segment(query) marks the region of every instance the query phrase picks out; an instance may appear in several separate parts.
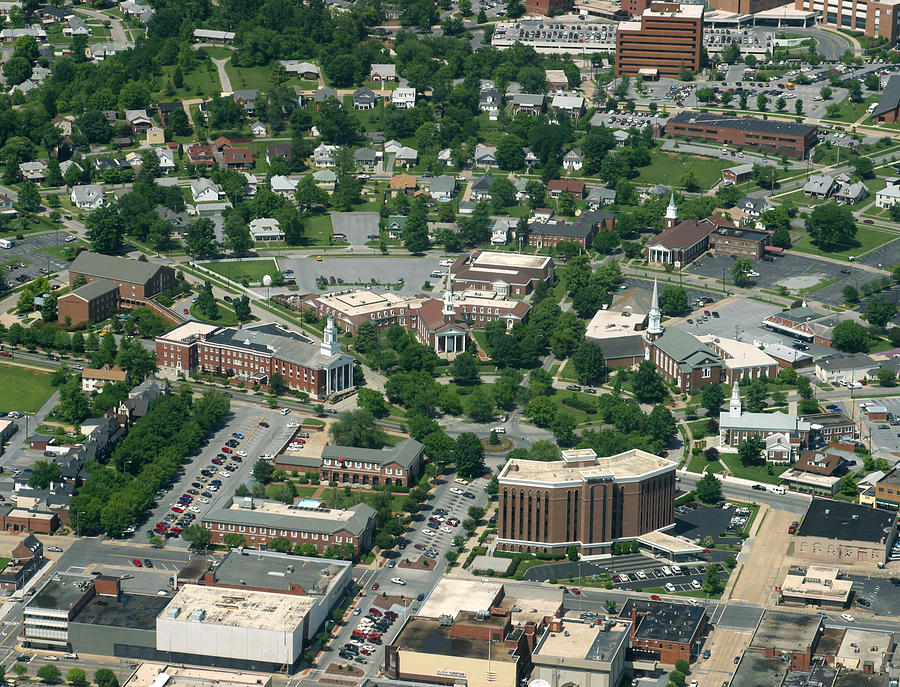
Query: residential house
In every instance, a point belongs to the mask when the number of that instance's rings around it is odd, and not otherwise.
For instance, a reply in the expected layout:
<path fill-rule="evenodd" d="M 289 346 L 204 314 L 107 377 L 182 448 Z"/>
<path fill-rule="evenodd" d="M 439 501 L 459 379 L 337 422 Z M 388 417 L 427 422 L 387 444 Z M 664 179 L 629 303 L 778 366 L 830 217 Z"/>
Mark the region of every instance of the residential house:
<path fill-rule="evenodd" d="M 313 150 L 313 161 L 315 166 L 321 168 L 330 167 L 334 167 L 333 153 L 337 148 L 337 146 L 321 143 Z"/>
<path fill-rule="evenodd" d="M 14 208 L 12 199 L 4 194 L 0 194 L 0 215 L 17 215 L 17 212 Z"/>
<path fill-rule="evenodd" d="M 563 241 L 572 241 L 578 244 L 583 248 L 589 247 L 598 231 L 602 229 L 612 229 L 614 225 L 614 214 L 600 211 L 583 212 L 574 222 L 551 221 L 547 222 L 535 222 L 529 225 L 528 232 L 528 245 L 539 249 L 550 248 Z"/>
<path fill-rule="evenodd" d="M 146 4 L 142 4 L 133 0 L 125 0 L 118 4 L 119 10 L 127 17 L 135 17 L 145 24 L 149 23 L 153 16 L 154 12 L 153 8 Z"/>
<path fill-rule="evenodd" d="M 322 87 L 317 89 L 314 95 L 314 102 L 317 112 L 322 104 L 331 99 L 337 99 L 337 93 L 336 89 L 329 87 Z"/>
<path fill-rule="evenodd" d="M 823 382 L 834 384 L 851 384 L 867 378 L 869 371 L 878 368 L 878 363 L 869 356 L 862 353 L 836 354 L 816 362 L 815 368 L 816 377 Z"/>
<path fill-rule="evenodd" d="M 739 200 L 736 205 L 743 213 L 745 217 L 756 219 L 760 217 L 763 212 L 775 208 L 765 198 L 761 198 L 746 196 Z"/>
<path fill-rule="evenodd" d="M 192 180 L 190 184 L 193 201 L 197 203 L 206 202 L 217 202 L 225 199 L 225 193 L 219 185 L 207 178 L 201 178 L 196 180 Z"/>
<path fill-rule="evenodd" d="M 900 177 L 889 177 L 885 179 L 885 187 L 876 193 L 876 198 L 875 202 L 876 206 L 882 209 L 889 209 L 900 201 Z"/>
<path fill-rule="evenodd" d="M 621 129 L 615 129 L 613 132 L 613 138 L 615 139 L 617 148 L 623 148 L 627 143 L 630 137 L 630 135 L 628 131 Z"/>
<path fill-rule="evenodd" d="M 551 103 L 551 109 L 557 115 L 561 112 L 567 113 L 572 119 L 576 119 L 580 117 L 584 114 L 584 98 L 578 95 L 558 94 L 553 96 Z"/>
<path fill-rule="evenodd" d="M 255 114 L 255 103 L 258 96 L 258 91 L 255 89 L 239 89 L 234 91 L 233 96 L 234 101 L 249 115 Z"/>
<path fill-rule="evenodd" d="M 0 42 L 14 42 L 22 37 L 29 36 L 33 38 L 39 43 L 46 43 L 48 39 L 46 31 L 38 25 L 27 25 L 23 28 L 7 28 L 0 31 Z"/>
<path fill-rule="evenodd" d="M 271 164 L 275 159 L 289 159 L 291 155 L 291 143 L 275 143 L 273 144 L 268 144 L 266 150 L 266 160 L 267 164 Z"/>
<path fill-rule="evenodd" d="M 829 175 L 820 174 L 811 177 L 803 187 L 802 191 L 805 196 L 822 199 L 830 197 L 838 187 L 835 178 Z"/>
<path fill-rule="evenodd" d="M 152 119 L 147 114 L 146 109 L 125 109 L 125 118 L 131 126 L 134 133 L 139 135 L 145 133 L 154 123 Z"/>
<path fill-rule="evenodd" d="M 844 204 L 854 204 L 859 202 L 868 195 L 868 189 L 865 184 L 860 181 L 855 182 L 851 182 L 850 177 L 845 174 L 840 174 L 835 179 L 837 186 L 832 197 L 839 203 Z"/>
<path fill-rule="evenodd" d="M 370 89 L 366 87 L 362 87 L 353 92 L 353 104 L 355 109 L 360 110 L 370 110 L 375 108 L 377 100 L 375 93 Z"/>
<path fill-rule="evenodd" d="M 250 147 L 233 147 L 226 149 L 223 153 L 223 160 L 226 167 L 230 169 L 245 169 L 252 168 L 254 164 L 254 149 Z"/>
<path fill-rule="evenodd" d="M 106 366 L 99 368 L 85 368 L 81 373 L 81 383 L 82 391 L 86 393 L 91 393 L 102 390 L 104 385 L 117 382 L 127 382 L 127 373 L 117 366 Z"/>
<path fill-rule="evenodd" d="M 615 203 L 616 197 L 616 190 L 603 186 L 590 188 L 586 200 L 587 205 L 590 210 L 595 210 Z"/>
<path fill-rule="evenodd" d="M 319 79 L 319 69 L 315 64 L 308 62 L 299 62 L 295 60 L 279 60 L 286 73 L 295 75 L 302 79 L 312 81 Z"/>
<path fill-rule="evenodd" d="M 111 41 L 94 44 L 90 44 L 86 50 L 86 54 L 91 60 L 98 61 L 102 61 L 107 57 L 118 55 L 126 51 L 134 48 L 134 43 L 126 41 L 126 42 Z"/>
<path fill-rule="evenodd" d="M 560 69 L 551 69 L 545 71 L 549 91 L 552 93 L 558 93 L 566 91 L 569 87 L 568 77 L 565 75 L 565 71 Z"/>
<path fill-rule="evenodd" d="M 273 175 L 270 180 L 270 187 L 272 192 L 285 198 L 289 199 L 293 199 L 300 180 L 281 175 Z"/>
<path fill-rule="evenodd" d="M 245 171 L 242 173 L 245 179 L 244 185 L 242 189 L 242 196 L 245 200 L 253 197 L 257 194 L 258 184 L 258 178 L 254 175 Z"/>
<path fill-rule="evenodd" d="M 185 233 L 190 222 L 190 218 L 187 212 L 176 212 L 165 206 L 157 206 L 157 213 L 160 218 L 171 226 L 173 234 L 180 235 Z"/>
<path fill-rule="evenodd" d="M 193 144 L 186 149 L 188 160 L 192 165 L 202 164 L 211 165 L 215 165 L 215 160 L 212 146 L 205 144 Z"/>
<path fill-rule="evenodd" d="M 476 143 L 473 159 L 473 163 L 475 166 L 487 168 L 493 168 L 497 167 L 496 152 L 498 147 L 486 145 L 481 143 Z"/>
<path fill-rule="evenodd" d="M 581 170 L 584 162 L 584 157 L 581 151 L 581 149 L 576 147 L 566 153 L 563 157 L 562 165 L 565 170 L 569 172 Z"/>
<path fill-rule="evenodd" d="M 321 169 L 312 174 L 317 187 L 330 192 L 335 190 L 336 185 L 337 175 L 330 169 Z"/>
<path fill-rule="evenodd" d="M 201 29 L 199 28 L 194 30 L 193 36 L 197 41 L 201 42 L 222 44 L 233 43 L 235 36 L 234 32 L 215 30 Z"/>
<path fill-rule="evenodd" d="M 418 151 L 408 146 L 403 146 L 397 151 L 395 159 L 395 164 L 404 166 L 407 168 L 413 165 L 415 165 L 418 159 Z"/>
<path fill-rule="evenodd" d="M 184 111 L 183 104 L 179 101 L 175 101 L 173 102 L 162 102 L 157 104 L 157 111 L 160 121 L 164 127 L 168 125 L 168 119 L 172 113 L 178 110 Z"/>
<path fill-rule="evenodd" d="M 489 175 L 488 175 L 474 179 L 471 184 L 471 192 L 470 196 L 473 201 L 488 200 L 491 198 L 490 189 L 495 180 L 493 176 Z"/>
<path fill-rule="evenodd" d="M 530 148 L 526 147 L 523 149 L 525 165 L 529 167 L 541 161 L 538 157 Z"/>
<path fill-rule="evenodd" d="M 71 136 L 72 132 L 72 126 L 75 120 L 73 116 L 57 116 L 52 118 L 51 122 L 60 132 L 64 136 Z"/>
<path fill-rule="evenodd" d="M 456 189 L 456 182 L 454 178 L 447 175 L 441 175 L 431 180 L 429 186 L 429 192 L 432 198 L 439 201 L 444 200 L 450 200 Z"/>
<path fill-rule="evenodd" d="M 72 160 L 66 160 L 60 163 L 60 170 L 64 178 L 69 169 L 73 167 L 77 169 L 79 173 L 83 173 L 83 168 L 76 162 Z"/>
<path fill-rule="evenodd" d="M 102 173 L 108 170 L 123 171 L 131 169 L 130 164 L 126 161 L 118 160 L 108 156 L 99 156 L 93 159 L 93 165 L 96 171 Z"/>
<path fill-rule="evenodd" d="M 373 81 L 379 81 L 383 83 L 389 81 L 397 81 L 399 80 L 396 69 L 396 65 L 392 64 L 371 64 L 369 80 Z"/>
<path fill-rule="evenodd" d="M 146 131 L 146 136 L 145 141 L 147 145 L 165 145 L 165 134 L 164 129 L 156 126 L 151 126 Z"/>
<path fill-rule="evenodd" d="M 396 154 L 403 146 L 403 144 L 396 140 L 392 139 L 387 141 L 383 144 L 384 154 Z"/>
<path fill-rule="evenodd" d="M 417 181 L 414 176 L 407 174 L 400 174 L 392 177 L 389 182 L 391 194 L 402 193 L 410 194 L 415 192 L 417 188 Z"/>
<path fill-rule="evenodd" d="M 273 218 L 258 218 L 253 220 L 249 224 L 249 229 L 254 241 L 259 242 L 278 241 L 282 241 L 286 238 L 284 231 L 280 229 L 280 224 L 278 220 Z"/>
<path fill-rule="evenodd" d="M 45 162 L 40 160 L 19 163 L 19 168 L 24 178 L 39 183 L 43 182 L 46 177 L 47 166 Z"/>
<path fill-rule="evenodd" d="M 359 169 L 364 170 L 373 170 L 377 162 L 377 152 L 370 148 L 359 148 L 354 150 L 353 157 L 355 166 Z"/>
<path fill-rule="evenodd" d="M 260 121 L 256 121 L 251 124 L 250 129 L 253 136 L 259 137 L 263 137 L 267 135 L 267 129 L 265 125 Z"/>
<path fill-rule="evenodd" d="M 158 147 L 153 149 L 157 156 L 159 165 L 159 170 L 162 175 L 168 174 L 176 169 L 176 165 L 174 152 L 170 149 L 161 147 Z"/>
<path fill-rule="evenodd" d="M 395 106 L 400 109 L 411 109 L 415 107 L 416 103 L 417 93 L 415 88 L 403 87 L 394 90 L 392 97 L 392 101 Z"/>
<path fill-rule="evenodd" d="M 513 114 L 523 113 L 538 115 L 543 111 L 545 96 L 542 94 L 532 94 L 518 93 L 513 95 L 511 101 Z"/>
<path fill-rule="evenodd" d="M 222 152 L 226 149 L 231 147 L 235 144 L 228 138 L 224 136 L 218 136 L 213 142 L 213 146 L 217 152 Z"/>
<path fill-rule="evenodd" d="M 101 207 L 105 204 L 103 189 L 100 185 L 94 184 L 77 185 L 72 188 L 70 196 L 72 203 L 78 208 L 84 210 L 95 210 Z"/>
<path fill-rule="evenodd" d="M 498 118 L 500 109 L 503 103 L 503 96 L 495 87 L 493 82 L 485 82 L 480 91 L 479 98 L 479 110 L 489 114 L 489 119 L 494 120 Z"/>
<path fill-rule="evenodd" d="M 570 192 L 575 199 L 584 199 L 586 186 L 583 182 L 573 181 L 565 179 L 555 179 L 548 182 L 547 187 L 549 194 L 552 198 L 559 198 L 565 192 Z"/>
<path fill-rule="evenodd" d="M 398 240 L 402 238 L 408 219 L 408 217 L 403 215 L 390 215 L 387 219 L 385 228 L 388 232 L 388 237 L 393 240 Z"/>

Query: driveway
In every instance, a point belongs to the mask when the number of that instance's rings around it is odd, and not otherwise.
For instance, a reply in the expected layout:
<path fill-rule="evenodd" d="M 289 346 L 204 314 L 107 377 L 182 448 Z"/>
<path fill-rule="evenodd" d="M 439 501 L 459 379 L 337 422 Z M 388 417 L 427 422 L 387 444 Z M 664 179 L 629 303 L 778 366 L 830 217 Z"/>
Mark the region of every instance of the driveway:
<path fill-rule="evenodd" d="M 369 235 L 379 235 L 379 212 L 337 212 L 331 214 L 334 235 L 345 234 L 350 245 L 357 246 L 364 246 L 369 239 Z"/>

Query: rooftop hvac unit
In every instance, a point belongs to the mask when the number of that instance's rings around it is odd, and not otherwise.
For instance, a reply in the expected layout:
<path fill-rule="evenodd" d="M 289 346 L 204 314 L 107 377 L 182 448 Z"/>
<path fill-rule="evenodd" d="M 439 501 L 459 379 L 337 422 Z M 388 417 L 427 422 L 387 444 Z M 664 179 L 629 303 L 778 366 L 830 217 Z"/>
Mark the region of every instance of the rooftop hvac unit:
<path fill-rule="evenodd" d="M 179 606 L 170 606 L 166 611 L 166 616 L 173 619 L 179 616 L 181 610 Z"/>
<path fill-rule="evenodd" d="M 206 613 L 204 609 L 197 609 L 191 613 L 191 619 L 197 621 L 202 621 L 205 617 Z"/>

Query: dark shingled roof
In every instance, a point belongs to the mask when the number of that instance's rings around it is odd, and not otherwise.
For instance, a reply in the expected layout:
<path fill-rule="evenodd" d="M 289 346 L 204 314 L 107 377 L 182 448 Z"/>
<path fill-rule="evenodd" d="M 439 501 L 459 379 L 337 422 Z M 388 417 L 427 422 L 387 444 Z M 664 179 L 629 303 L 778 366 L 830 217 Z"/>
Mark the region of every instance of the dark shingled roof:
<path fill-rule="evenodd" d="M 875 109 L 871 114 L 872 117 L 876 117 L 890 111 L 897 109 L 900 105 L 900 75 L 895 74 L 890 76 L 880 99 Z"/>
<path fill-rule="evenodd" d="M 816 126 L 775 120 L 767 120 L 751 117 L 747 118 L 741 117 L 735 117 L 689 111 L 683 111 L 674 117 L 670 118 L 669 122 L 688 123 L 700 123 L 737 130 L 790 135 L 797 136 L 804 136 L 816 130 Z"/>
<path fill-rule="evenodd" d="M 838 540 L 864 541 L 888 545 L 886 539 L 892 527 L 896 513 L 836 500 L 814 498 L 796 534 L 798 537 L 807 536 Z"/>

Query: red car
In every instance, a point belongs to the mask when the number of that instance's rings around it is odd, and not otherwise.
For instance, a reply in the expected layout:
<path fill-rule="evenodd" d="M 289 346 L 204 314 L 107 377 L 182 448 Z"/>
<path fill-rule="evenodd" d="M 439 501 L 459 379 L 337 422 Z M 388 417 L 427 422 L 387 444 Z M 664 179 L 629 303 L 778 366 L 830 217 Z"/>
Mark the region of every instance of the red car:
<path fill-rule="evenodd" d="M 359 653 L 365 656 L 367 656 L 371 655 L 371 652 L 368 650 L 364 648 L 363 648 L 361 649 L 360 649 Z"/>
<path fill-rule="evenodd" d="M 172 527 L 169 531 L 169 534 L 173 536 L 178 536 L 182 531 L 180 527 L 174 526 L 176 527 Z"/>
<path fill-rule="evenodd" d="M 380 586 L 380 584 L 376 582 L 377 583 L 373 583 L 371 587 L 372 590 L 378 590 Z"/>
<path fill-rule="evenodd" d="M 233 452 L 233 450 L 229 447 L 225 446 L 227 447 L 222 447 L 221 451 L 224 453 L 229 454 Z"/>
<path fill-rule="evenodd" d="M 0 356 L 12 358 L 13 354 L 9 351 L 0 351 Z"/>
<path fill-rule="evenodd" d="M 143 567 L 142 561 L 137 558 L 132 559 L 132 564 L 136 567 Z"/>
<path fill-rule="evenodd" d="M 579 588 L 572 588 L 571 587 L 570 592 L 577 595 L 581 594 L 581 592 Z"/>
<path fill-rule="evenodd" d="M 426 548 L 424 545 L 420 544 L 416 543 L 418 544 L 414 544 L 414 548 L 420 550 L 426 550 Z"/>
<path fill-rule="evenodd" d="M 177 506 L 174 506 L 170 509 L 174 512 L 179 514 L 184 512 L 184 509 L 181 508 Z"/>
<path fill-rule="evenodd" d="M 382 616 L 382 612 L 379 610 L 375 608 L 371 608 L 367 613 L 370 615 L 379 617 Z"/>
<path fill-rule="evenodd" d="M 189 314 L 189 310 L 186 308 L 184 308 L 183 311 L 184 314 Z"/>
<path fill-rule="evenodd" d="M 662 601 L 662 599 L 659 595 L 655 594 L 651 594 L 650 596 L 651 600 L 656 601 Z"/>

